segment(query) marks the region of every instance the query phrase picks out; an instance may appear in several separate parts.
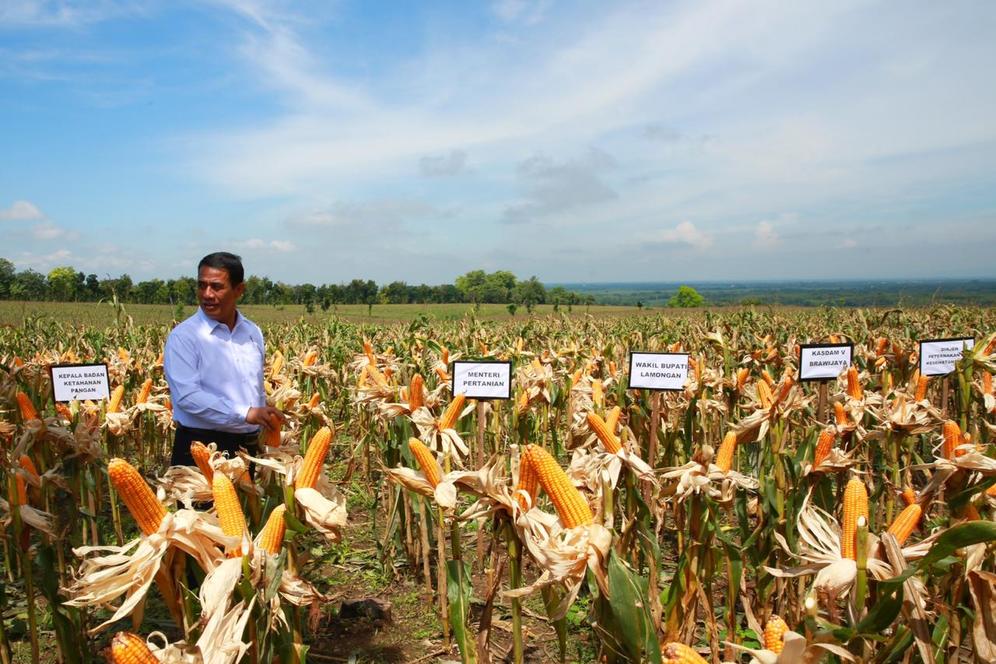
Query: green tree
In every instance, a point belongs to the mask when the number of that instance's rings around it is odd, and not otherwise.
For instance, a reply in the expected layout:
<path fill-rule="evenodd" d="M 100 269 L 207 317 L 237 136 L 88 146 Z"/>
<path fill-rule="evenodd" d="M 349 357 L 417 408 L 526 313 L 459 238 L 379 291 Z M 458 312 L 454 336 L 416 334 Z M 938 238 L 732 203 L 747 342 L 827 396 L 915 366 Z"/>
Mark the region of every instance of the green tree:
<path fill-rule="evenodd" d="M 547 296 L 546 289 L 535 275 L 526 280 L 518 283 L 514 291 L 513 301 L 526 306 L 527 310 L 530 314 L 536 304 L 540 304 L 545 302 Z"/>
<path fill-rule="evenodd" d="M 76 272 L 73 267 L 61 266 L 52 269 L 47 276 L 49 294 L 53 300 L 60 301 L 70 301 L 74 299 L 76 294 Z"/>
<path fill-rule="evenodd" d="M 10 289 L 14 283 L 16 274 L 14 264 L 6 258 L 0 258 L 0 299 L 8 299 L 10 296 Z"/>
<path fill-rule="evenodd" d="M 668 300 L 668 307 L 685 308 L 690 308 L 702 306 L 705 302 L 704 298 L 693 288 L 685 285 L 681 285 L 676 293 Z"/>
<path fill-rule="evenodd" d="M 13 283 L 10 288 L 10 295 L 11 299 L 20 300 L 41 300 L 45 298 L 47 291 L 47 282 L 45 276 L 31 268 L 18 272 Z"/>

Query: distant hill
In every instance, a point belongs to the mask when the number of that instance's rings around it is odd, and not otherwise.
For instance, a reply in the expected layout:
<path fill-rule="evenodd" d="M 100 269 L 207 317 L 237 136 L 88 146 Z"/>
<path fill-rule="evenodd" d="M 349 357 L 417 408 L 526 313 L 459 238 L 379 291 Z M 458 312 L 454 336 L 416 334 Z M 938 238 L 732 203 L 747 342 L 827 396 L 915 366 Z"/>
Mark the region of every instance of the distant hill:
<path fill-rule="evenodd" d="M 575 283 L 549 284 L 594 297 L 598 304 L 635 305 L 639 302 L 648 307 L 666 306 L 669 299 L 683 284 L 695 288 L 705 299 L 707 305 L 768 304 L 804 306 L 914 306 L 943 303 L 967 304 L 989 306 L 996 305 L 996 279 L 948 280 L 851 280 L 829 281 L 763 281 L 727 282 L 711 281 L 608 283 Z"/>

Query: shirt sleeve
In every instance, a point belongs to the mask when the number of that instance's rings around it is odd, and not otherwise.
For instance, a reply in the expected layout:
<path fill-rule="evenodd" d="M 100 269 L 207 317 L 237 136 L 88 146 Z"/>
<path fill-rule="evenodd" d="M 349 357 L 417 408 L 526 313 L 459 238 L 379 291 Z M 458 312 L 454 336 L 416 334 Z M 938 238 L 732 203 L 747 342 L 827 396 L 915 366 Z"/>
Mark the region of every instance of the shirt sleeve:
<path fill-rule="evenodd" d="M 174 404 L 180 411 L 197 417 L 218 426 L 228 426 L 245 424 L 249 406 L 233 403 L 221 396 L 204 391 L 201 386 L 196 348 L 194 342 L 179 335 L 171 334 L 167 339 L 164 351 L 164 372 Z"/>
<path fill-rule="evenodd" d="M 256 407 L 262 407 L 267 405 L 265 388 L 264 384 L 264 380 L 266 361 L 265 341 L 261 331 L 257 326 L 254 332 L 260 352 L 261 362 L 258 385 L 258 391 Z"/>

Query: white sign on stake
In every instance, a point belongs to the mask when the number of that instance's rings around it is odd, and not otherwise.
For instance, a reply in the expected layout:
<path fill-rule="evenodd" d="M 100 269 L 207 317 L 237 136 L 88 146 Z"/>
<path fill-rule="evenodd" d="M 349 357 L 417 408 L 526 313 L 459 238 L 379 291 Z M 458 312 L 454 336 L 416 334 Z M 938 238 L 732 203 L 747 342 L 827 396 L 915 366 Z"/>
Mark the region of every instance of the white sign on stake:
<path fill-rule="evenodd" d="M 975 339 L 970 337 L 924 340 L 919 341 L 919 365 L 921 376 L 934 376 L 947 375 L 955 370 L 955 363 L 962 359 L 962 353 L 964 349 L 974 349 Z"/>
<path fill-rule="evenodd" d="M 453 362 L 452 379 L 452 395 L 463 393 L 470 399 L 495 399 L 506 400 L 511 398 L 511 362 L 507 361 L 457 361 Z"/>
<path fill-rule="evenodd" d="M 63 365 L 54 365 L 50 369 L 54 401 L 59 402 L 67 402 L 75 400 L 97 400 L 109 398 L 110 392 L 107 364 L 99 364 Z"/>
<path fill-rule="evenodd" d="M 689 355 L 685 353 L 666 353 L 630 352 L 629 389 L 646 389 L 658 391 L 678 391 L 682 390 L 687 379 L 689 364 Z"/>
<path fill-rule="evenodd" d="M 799 381 L 825 380 L 837 378 L 852 362 L 853 344 L 801 344 L 800 348 Z"/>

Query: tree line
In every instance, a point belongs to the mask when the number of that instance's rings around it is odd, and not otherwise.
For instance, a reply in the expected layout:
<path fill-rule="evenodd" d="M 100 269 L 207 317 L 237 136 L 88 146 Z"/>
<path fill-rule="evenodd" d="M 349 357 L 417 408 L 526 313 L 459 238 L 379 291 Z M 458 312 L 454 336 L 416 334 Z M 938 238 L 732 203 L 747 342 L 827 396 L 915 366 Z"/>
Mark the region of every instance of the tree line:
<path fill-rule="evenodd" d="M 595 296 L 579 294 L 559 286 L 547 288 L 534 276 L 522 281 L 509 271 L 487 272 L 475 269 L 459 277 L 452 284 L 430 285 L 413 285 L 399 280 L 380 286 L 373 280 L 352 279 L 349 283 L 316 285 L 309 283 L 293 285 L 254 275 L 247 278 L 243 303 L 279 305 L 296 304 L 325 309 L 340 304 L 358 304 L 497 303 L 525 307 L 530 310 L 537 304 L 594 304 Z M 29 268 L 18 271 L 10 260 L 0 257 L 0 300 L 97 301 L 115 298 L 124 303 L 190 305 L 196 304 L 196 280 L 193 276 L 170 279 L 153 279 L 136 282 L 127 274 L 103 278 L 65 266 L 53 268 L 47 275 Z"/>

